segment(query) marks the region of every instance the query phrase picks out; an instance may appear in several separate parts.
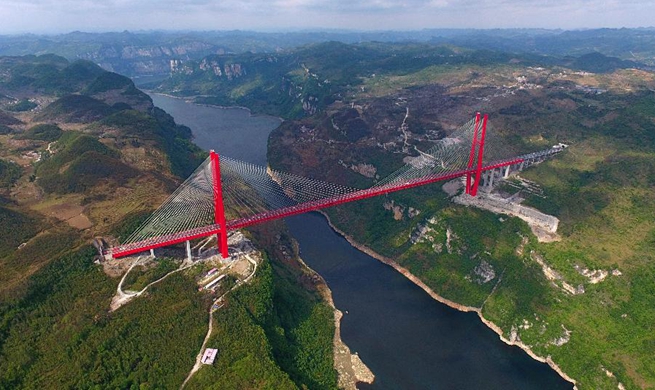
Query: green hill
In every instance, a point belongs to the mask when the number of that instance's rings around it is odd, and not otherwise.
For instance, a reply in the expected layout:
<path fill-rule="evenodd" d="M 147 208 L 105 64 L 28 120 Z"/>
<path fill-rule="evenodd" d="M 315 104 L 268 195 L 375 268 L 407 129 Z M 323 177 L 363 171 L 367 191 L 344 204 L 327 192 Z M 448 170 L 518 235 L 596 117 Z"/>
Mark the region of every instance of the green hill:
<path fill-rule="evenodd" d="M 53 155 L 39 163 L 36 170 L 39 185 L 47 192 L 54 193 L 83 193 L 89 190 L 101 181 L 113 181 L 114 185 L 118 185 L 138 175 L 138 171 L 120 161 L 120 155 L 118 151 L 110 149 L 95 138 L 78 133 L 67 132 L 65 139 L 60 140 L 57 146 L 57 152 Z"/>
<path fill-rule="evenodd" d="M 22 112 L 31 110 L 37 107 L 38 106 L 36 103 L 32 102 L 27 99 L 21 99 L 21 100 L 15 103 L 6 106 L 5 108 L 9 111 L 18 112 Z"/>
<path fill-rule="evenodd" d="M 54 141 L 60 138 L 63 133 L 62 129 L 55 124 L 40 124 L 30 128 L 25 132 L 15 137 L 17 139 L 25 139 L 47 141 Z"/>
<path fill-rule="evenodd" d="M 83 60 L 69 62 L 64 58 L 53 55 L 42 55 L 40 56 L 10 57 L 0 57 L 0 69 L 6 76 L 0 83 L 0 93 L 7 93 L 21 97 L 42 94 L 52 95 L 68 99 L 73 99 L 69 96 L 77 96 L 84 95 L 90 97 L 85 101 L 80 100 L 74 103 L 80 106 L 86 106 L 87 110 L 102 110 L 89 98 L 94 98 L 110 106 L 120 103 L 136 109 L 147 110 L 152 109 L 152 102 L 146 94 L 136 88 L 129 78 L 104 70 L 92 62 Z M 93 115 L 89 118 L 78 118 L 78 121 L 90 122 L 97 119 Z M 71 104 L 69 100 L 64 100 L 62 104 Z M 11 109 L 11 105 L 6 108 Z M 79 97 L 75 99 L 84 99 Z"/>
<path fill-rule="evenodd" d="M 20 178 L 22 172 L 20 168 L 17 164 L 0 159 L 0 188 L 7 188 L 11 186 L 14 182 Z"/>
<path fill-rule="evenodd" d="M 4 257 L 13 252 L 17 249 L 19 245 L 35 235 L 39 231 L 38 219 L 25 213 L 16 210 L 12 207 L 3 199 L 2 205 L 0 205 L 0 233 L 4 238 L 0 243 L 0 256 Z M 2 183 L 4 188 L 6 179 L 3 179 Z M 6 177 L 6 172 L 1 175 Z"/>
<path fill-rule="evenodd" d="M 111 72 L 105 72 L 100 75 L 89 85 L 82 91 L 83 94 L 90 95 L 117 89 L 122 89 L 127 87 L 134 86 L 130 79 L 118 74 Z"/>
<path fill-rule="evenodd" d="M 14 125 L 22 123 L 17 119 L 15 118 L 11 115 L 1 110 L 0 111 L 0 125 Z"/>
<path fill-rule="evenodd" d="M 135 110 L 126 110 L 120 111 L 105 118 L 95 126 L 99 129 L 106 128 L 119 129 L 120 133 L 116 138 L 118 143 L 134 142 L 139 145 L 145 141 L 153 141 L 165 152 L 173 172 L 183 178 L 194 171 L 204 157 L 204 153 L 200 152 L 190 141 L 192 134 L 188 127 L 176 124 L 171 116 L 159 108 L 155 108 L 151 115 Z"/>
<path fill-rule="evenodd" d="M 0 388 L 178 388 L 193 365 L 206 329 L 211 297 L 198 290 L 194 275 L 202 271 L 196 268 L 172 276 L 148 290 L 148 294 L 113 312 L 107 311 L 119 279 L 104 273 L 95 249 L 88 244 L 92 238 L 129 234 L 207 155 L 191 143 L 191 129 L 177 124 L 170 115 L 152 106 L 151 100 L 123 76 L 106 72 L 98 74 L 95 67 L 84 63 L 69 64 L 55 56 L 2 59 L 0 65 L 10 63 L 26 71 L 8 68 L 13 77 L 11 83 L 0 83 L 0 88 L 43 102 L 54 101 L 38 112 L 30 111 L 21 114 L 29 130 L 19 134 L 10 127 L 0 149 L 0 155 L 26 162 L 22 167 L 0 158 L 0 186 L 7 199 L 0 198 L 0 384 Z M 257 274 L 235 294 L 227 297 L 228 305 L 219 313 L 213 341 L 222 349 L 216 368 L 204 368 L 189 386 L 237 388 L 259 383 L 267 387 L 333 389 L 337 384 L 332 360 L 333 312 L 315 290 L 299 287 L 307 276 L 295 258 L 281 262 L 272 258 L 260 264 Z M 276 232 L 261 233 L 256 246 L 278 252 L 283 242 L 287 253 L 294 253 L 288 238 Z M 312 353 L 312 361 L 296 358 Z M 36 123 L 42 121 L 57 121 L 57 125 Z"/>
<path fill-rule="evenodd" d="M 574 68 L 597 73 L 610 73 L 619 69 L 634 68 L 640 67 L 641 65 L 635 62 L 607 56 L 597 52 L 593 52 L 579 56 L 570 62 L 569 66 Z"/>
<path fill-rule="evenodd" d="M 35 119 L 41 121 L 55 121 L 75 123 L 90 123 L 101 119 L 115 112 L 117 110 L 103 102 L 88 96 L 82 95 L 66 95 L 49 105 L 39 113 Z"/>
<path fill-rule="evenodd" d="M 71 64 L 64 58 L 53 55 L 43 55 L 37 57 L 33 56 L 19 57 L 0 57 L 0 68 L 8 74 L 8 80 L 2 83 L 8 90 L 31 90 L 50 94 L 61 95 L 77 91 L 85 85 L 89 83 L 105 71 L 98 66 L 88 61 L 77 61 Z"/>

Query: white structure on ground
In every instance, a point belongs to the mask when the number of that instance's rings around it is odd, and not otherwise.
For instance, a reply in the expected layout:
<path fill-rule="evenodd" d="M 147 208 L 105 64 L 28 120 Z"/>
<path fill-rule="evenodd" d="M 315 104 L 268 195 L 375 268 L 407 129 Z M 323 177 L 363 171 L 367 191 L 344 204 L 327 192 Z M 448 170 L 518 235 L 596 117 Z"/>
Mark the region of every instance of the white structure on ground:
<path fill-rule="evenodd" d="M 216 349 L 210 348 L 206 348 L 202 358 L 201 361 L 204 364 L 211 365 L 213 364 L 217 354 L 218 350 Z"/>

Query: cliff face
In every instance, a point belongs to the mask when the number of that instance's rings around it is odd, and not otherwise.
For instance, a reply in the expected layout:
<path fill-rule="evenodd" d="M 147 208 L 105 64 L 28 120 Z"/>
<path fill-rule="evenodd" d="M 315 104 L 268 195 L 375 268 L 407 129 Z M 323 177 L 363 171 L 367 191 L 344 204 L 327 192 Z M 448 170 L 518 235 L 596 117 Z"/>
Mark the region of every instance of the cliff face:
<path fill-rule="evenodd" d="M 310 116 L 319 112 L 335 99 L 337 90 L 341 88 L 329 75 L 323 75 L 320 66 L 311 69 L 303 63 L 304 58 L 291 53 L 265 54 L 245 53 L 239 54 L 208 55 L 200 60 L 176 58 L 169 61 L 169 77 L 158 86 L 158 91 L 184 96 L 195 96 L 196 102 L 202 104 L 211 104 L 225 106 L 235 105 L 248 107 L 255 112 L 291 118 Z"/>
<path fill-rule="evenodd" d="M 78 58 L 94 61 L 107 70 L 114 71 L 131 76 L 136 76 L 160 74 L 168 74 L 171 70 L 172 61 L 198 59 L 209 54 L 223 54 L 227 50 L 223 47 L 198 41 L 191 41 L 182 43 L 163 45 L 159 44 L 147 45 L 124 45 L 117 44 L 103 45 L 96 49 L 77 55 Z"/>
<path fill-rule="evenodd" d="M 244 66 L 240 63 L 229 63 L 224 60 L 204 58 L 200 62 L 194 61 L 187 61 L 179 59 L 171 59 L 169 62 L 169 71 L 171 75 L 208 75 L 212 78 L 224 78 L 228 80 L 239 78 L 247 74 Z"/>

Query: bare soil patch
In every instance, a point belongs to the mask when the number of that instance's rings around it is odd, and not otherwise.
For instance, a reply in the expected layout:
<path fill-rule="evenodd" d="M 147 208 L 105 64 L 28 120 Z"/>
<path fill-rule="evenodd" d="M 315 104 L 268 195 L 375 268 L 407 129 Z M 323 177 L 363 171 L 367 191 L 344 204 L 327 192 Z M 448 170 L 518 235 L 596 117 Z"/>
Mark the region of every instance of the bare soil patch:
<path fill-rule="evenodd" d="M 124 257 L 126 258 L 114 259 L 114 258 L 102 261 L 103 270 L 109 277 L 116 278 L 122 276 L 139 257 L 137 256 Z"/>
<path fill-rule="evenodd" d="M 64 203 L 51 206 L 43 210 L 46 213 L 50 216 L 53 216 L 58 219 L 66 221 L 80 214 L 84 211 L 84 207 L 73 203 Z"/>
<path fill-rule="evenodd" d="M 86 215 L 82 213 L 74 217 L 67 220 L 66 222 L 72 227 L 81 230 L 87 229 L 93 226 L 93 224 Z"/>
<path fill-rule="evenodd" d="M 235 263 L 231 268 L 231 273 L 236 274 L 237 274 L 242 278 L 244 278 L 250 275 L 252 266 L 250 262 L 244 257 L 239 257 L 236 261 L 235 259 Z"/>
<path fill-rule="evenodd" d="M 78 200 L 72 200 L 70 201 L 65 201 L 61 203 L 50 205 L 40 210 L 44 214 L 48 216 L 54 217 L 69 224 L 71 227 L 82 230 L 92 227 L 94 225 L 84 213 L 85 207 L 78 204 Z"/>

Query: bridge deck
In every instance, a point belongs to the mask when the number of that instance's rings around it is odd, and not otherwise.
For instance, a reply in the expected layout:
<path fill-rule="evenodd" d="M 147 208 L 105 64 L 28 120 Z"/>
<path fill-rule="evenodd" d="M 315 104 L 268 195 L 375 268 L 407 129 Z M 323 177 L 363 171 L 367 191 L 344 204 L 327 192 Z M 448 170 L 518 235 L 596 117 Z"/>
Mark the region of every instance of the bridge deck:
<path fill-rule="evenodd" d="M 330 207 L 349 202 L 360 200 L 433 183 L 452 179 L 476 172 L 476 169 L 466 169 L 447 174 L 443 174 L 414 179 L 401 183 L 395 183 L 383 186 L 366 189 L 334 197 L 295 205 L 259 214 L 246 218 L 232 220 L 227 222 L 227 230 L 234 230 L 260 223 Z M 213 224 L 203 227 L 194 229 L 115 247 L 110 250 L 110 254 L 115 258 L 123 257 L 148 250 L 171 245 L 193 239 L 211 236 L 221 231 L 219 225 Z M 525 160 L 524 156 L 493 162 L 481 169 L 485 171 L 512 165 L 519 164 Z"/>

